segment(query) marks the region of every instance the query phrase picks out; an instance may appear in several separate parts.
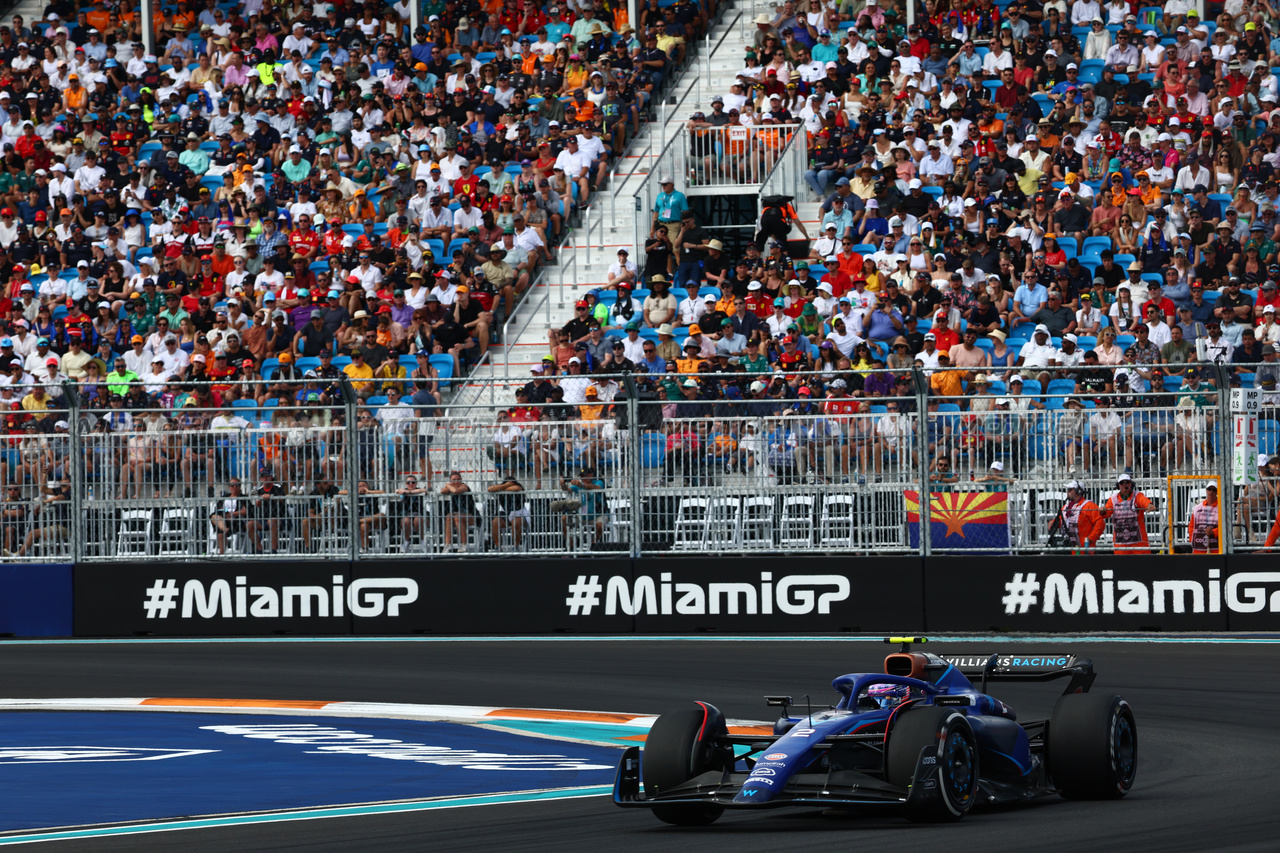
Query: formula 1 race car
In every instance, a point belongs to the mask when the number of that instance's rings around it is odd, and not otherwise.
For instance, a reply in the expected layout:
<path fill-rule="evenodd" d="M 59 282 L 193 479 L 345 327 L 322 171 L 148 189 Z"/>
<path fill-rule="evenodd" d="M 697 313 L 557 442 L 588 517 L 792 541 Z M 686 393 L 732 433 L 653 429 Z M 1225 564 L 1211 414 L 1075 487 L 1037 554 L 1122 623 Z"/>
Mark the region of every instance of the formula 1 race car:
<path fill-rule="evenodd" d="M 787 695 L 765 697 L 769 705 L 782 708 L 771 737 L 730 734 L 722 712 L 704 702 L 660 716 L 642 748 L 629 747 L 618 763 L 613 802 L 622 807 L 650 807 L 660 820 L 677 825 L 708 825 L 726 810 L 798 806 L 833 808 L 900 805 L 910 821 L 959 821 L 974 805 L 1007 804 L 1055 793 L 1070 799 L 1117 799 L 1133 787 L 1137 758 L 1137 729 L 1131 706 L 1120 696 L 1088 693 L 1095 676 L 1091 660 L 1068 653 L 941 655 L 909 651 L 924 638 L 890 638 L 885 642 L 902 643 L 900 652 L 887 655 L 883 673 L 849 673 L 832 681 L 840 701 L 825 710 L 802 713 Z M 1049 719 L 1019 722 L 1010 706 L 986 693 L 988 682 L 1040 681 L 1060 678 L 1069 680 Z"/>

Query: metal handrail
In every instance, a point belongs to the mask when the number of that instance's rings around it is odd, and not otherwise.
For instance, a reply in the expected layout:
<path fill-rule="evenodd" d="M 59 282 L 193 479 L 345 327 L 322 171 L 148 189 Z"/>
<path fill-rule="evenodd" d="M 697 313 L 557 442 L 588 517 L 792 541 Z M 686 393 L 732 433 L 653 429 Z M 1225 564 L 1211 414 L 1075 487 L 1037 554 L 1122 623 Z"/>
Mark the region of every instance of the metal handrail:
<path fill-rule="evenodd" d="M 533 317 L 537 312 L 537 307 L 532 304 L 529 294 L 534 292 L 543 282 L 546 277 L 546 269 L 541 267 L 534 281 L 526 291 L 525 295 L 515 307 L 512 315 L 508 317 L 504 323 L 502 333 L 502 343 L 504 354 L 504 378 L 509 378 L 509 366 L 514 342 L 527 328 Z M 524 313 L 524 319 L 513 336 L 511 330 L 511 324 L 516 321 L 516 316 Z M 543 297 L 545 303 L 549 301 L 549 285 L 545 285 Z M 562 301 L 563 299 L 563 282 L 560 283 Z M 528 305 L 531 310 L 520 311 Z M 549 304 L 547 308 L 549 321 Z"/>
<path fill-rule="evenodd" d="M 713 47 L 711 41 L 711 37 L 714 24 L 708 26 L 707 32 L 705 40 L 706 46 L 706 71 L 708 82 L 712 79 L 711 59 L 723 44 L 727 36 L 733 32 L 735 26 L 744 16 L 743 11 L 738 11 L 733 20 L 725 27 L 723 32 Z"/>
<path fill-rule="evenodd" d="M 949 553 L 930 532 L 927 501 L 920 505 L 919 547 L 910 542 L 903 491 L 1007 492 L 1009 553 L 1064 553 L 1073 545 L 1048 542 L 1048 527 L 1067 483 L 1078 478 L 1091 493 L 1109 494 L 1132 453 L 1135 480 L 1161 508 L 1155 511 L 1164 529 L 1151 543 L 1162 550 L 1186 546 L 1186 515 L 1208 482 L 1220 484 L 1225 551 L 1256 550 L 1275 513 L 1274 501 L 1247 487 L 1260 481 L 1249 454 L 1232 466 L 1236 437 L 1264 437 L 1257 450 L 1275 451 L 1276 408 L 1269 392 L 1259 391 L 1261 429 L 1236 426 L 1230 373 L 1244 366 L 1200 364 L 1216 380 L 1189 409 L 1185 392 L 1172 389 L 1141 394 L 1080 393 L 1077 387 L 1031 389 L 1024 398 L 1033 406 L 995 413 L 977 402 L 994 403 L 1004 391 L 941 397 L 928 379 L 964 369 L 866 371 L 917 380 L 896 399 L 909 404 L 890 432 L 869 431 L 893 397 L 863 397 L 867 410 L 828 412 L 821 405 L 781 417 L 780 407 L 800 398 L 775 399 L 766 413 L 749 400 L 705 418 L 663 411 L 660 428 L 653 409 L 673 401 L 640 397 L 639 385 L 657 377 L 616 376 L 629 393 L 603 399 L 625 412 L 625 424 L 604 410 L 539 425 L 520 422 L 529 452 L 579 442 L 568 430 L 594 424 L 583 448 L 606 458 L 606 494 L 627 520 L 609 523 L 616 544 L 629 531 L 632 553 L 681 550 L 775 553 L 798 545 L 783 535 L 788 505 L 808 505 L 809 537 L 853 551 Z M 18 559 L 41 560 L 67 553 L 84 558 L 125 560 L 156 553 L 158 540 L 176 535 L 175 547 L 157 553 L 173 559 L 243 559 L 255 556 L 241 536 L 224 557 L 214 550 L 208 517 L 230 477 L 241 476 L 249 501 L 270 463 L 278 482 L 299 487 L 272 498 L 290 553 L 344 554 L 348 559 L 377 559 L 410 546 L 383 537 L 365 545 L 351 500 L 310 515 L 309 466 L 342 466 L 333 481 L 350 495 L 366 479 L 389 518 L 397 519 L 393 493 L 403 475 L 462 470 L 477 493 L 510 470 L 491 452 L 509 402 L 449 404 L 448 415 L 358 423 L 357 412 L 377 410 L 379 403 L 358 398 L 345 379 L 340 402 L 300 407 L 325 416 L 340 406 L 346 419 L 307 429 L 283 421 L 231 430 L 179 425 L 172 434 L 139 423 L 115 431 L 33 436 L 68 473 L 78 521 Z M 748 466 L 673 444 L 684 457 L 664 466 L 656 447 L 677 432 L 700 436 L 689 448 L 711 448 L 705 437 L 720 433 L 749 442 L 758 464 L 765 452 L 758 436 L 789 428 L 816 452 L 781 476 L 774 461 Z M 738 535 L 732 525 L 718 527 L 715 541 L 673 535 L 675 506 L 685 504 L 732 510 L 748 530 L 747 506 L 767 507 L 762 523 L 779 538 Z M 159 446 L 171 434 L 195 460 L 209 459 L 203 470 L 154 469 L 129 455 Z M 518 468 L 532 498 L 553 500 L 560 463 L 541 456 L 537 471 Z M 581 541 L 561 541 L 558 519 L 538 511 L 540 553 L 586 554 Z M 438 506 L 425 509 L 420 553 L 442 553 Z M 70 424 L 95 414 L 89 403 L 64 386 Z M 845 532 L 819 531 L 826 508 L 848 508 L 841 520 Z M 1111 445 L 1083 470 L 1070 470 L 1072 452 L 1087 460 L 1089 443 Z M 1089 415 L 1106 416 L 1105 398 L 1121 421 L 1119 427 L 1092 426 Z M 287 439 L 298 429 L 317 438 L 318 455 Z M 1010 477 L 980 476 L 991 458 L 1004 458 Z M 187 521 L 183 532 L 156 530 L 168 516 Z M 178 420 L 201 409 L 156 411 Z M 933 461 L 951 457 L 950 472 L 934 471 Z M 1166 485 L 1168 473 L 1188 475 L 1194 480 Z M 1024 426 L 1012 433 L 1000 424 L 1013 418 Z M 1177 441 L 1185 445 L 1176 458 L 1163 458 Z M 1083 411 L 1060 408 L 1067 400 L 1084 404 Z M 867 443 L 894 444 L 882 455 Z M 1248 500 L 1238 515 L 1232 508 L 1236 497 Z M 27 497 L 45 478 L 33 476 Z"/>

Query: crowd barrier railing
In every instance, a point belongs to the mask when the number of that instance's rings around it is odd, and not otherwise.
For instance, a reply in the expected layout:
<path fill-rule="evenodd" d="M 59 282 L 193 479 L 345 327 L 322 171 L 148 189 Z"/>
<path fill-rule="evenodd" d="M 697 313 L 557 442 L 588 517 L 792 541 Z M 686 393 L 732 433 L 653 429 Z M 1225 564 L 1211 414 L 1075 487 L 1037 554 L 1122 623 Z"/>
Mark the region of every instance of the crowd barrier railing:
<path fill-rule="evenodd" d="M 278 381 L 219 386 L 218 397 L 202 397 L 179 385 L 154 408 L 131 407 L 68 385 L 34 430 L 11 414 L 0 455 L 0 544 L 10 561 L 188 560 L 529 554 L 567 556 L 693 553 L 1016 554 L 1122 550 L 1134 541 L 1127 507 L 1112 500 L 1124 475 L 1144 498 L 1141 546 L 1154 552 L 1259 550 L 1280 510 L 1280 402 L 1272 384 L 1251 388 L 1277 365 L 1199 365 L 1199 380 L 1150 372 L 1160 390 L 1115 381 L 1147 372 L 1140 364 L 1098 369 L 1084 384 L 1055 367 L 990 370 L 912 369 L 762 374 L 750 384 L 734 373 L 577 375 L 505 384 L 500 400 L 526 392 L 513 408 L 476 393 L 474 403 L 444 402 L 410 380 L 301 379 L 293 394 Z M 1083 544 L 1076 531 L 1097 521 L 1074 516 L 1072 487 L 1101 511 L 1101 527 Z M 1192 540 L 1208 513 L 1219 519 L 1217 540 Z M 1220 490 L 1217 509 L 1205 510 L 1212 486 Z"/>

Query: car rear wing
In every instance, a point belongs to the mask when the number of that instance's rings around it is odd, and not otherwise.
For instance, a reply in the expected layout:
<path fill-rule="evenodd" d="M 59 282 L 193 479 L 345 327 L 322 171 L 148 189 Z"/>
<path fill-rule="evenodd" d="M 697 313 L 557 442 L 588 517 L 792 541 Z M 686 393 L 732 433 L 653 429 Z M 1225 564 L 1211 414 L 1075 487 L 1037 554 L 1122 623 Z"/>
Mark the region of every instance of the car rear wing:
<path fill-rule="evenodd" d="M 1071 679 L 1063 693 L 1088 692 L 1096 676 L 1091 659 L 1066 652 L 998 653 L 988 655 L 954 654 L 942 654 L 937 656 L 957 668 L 972 681 L 980 679 L 984 693 L 988 682 L 1047 681 L 1065 678 Z"/>

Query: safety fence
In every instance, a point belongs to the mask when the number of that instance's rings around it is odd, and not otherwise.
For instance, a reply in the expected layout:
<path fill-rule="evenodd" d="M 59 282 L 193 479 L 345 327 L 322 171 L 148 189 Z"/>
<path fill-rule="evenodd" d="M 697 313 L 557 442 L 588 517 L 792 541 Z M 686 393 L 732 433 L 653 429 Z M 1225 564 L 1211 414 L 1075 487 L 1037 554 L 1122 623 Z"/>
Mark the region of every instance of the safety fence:
<path fill-rule="evenodd" d="M 1157 553 L 1186 550 L 1211 515 L 1220 538 L 1196 550 L 1259 549 L 1280 509 L 1280 464 L 1271 465 L 1280 437 L 1276 392 L 1244 387 L 1277 366 L 1201 366 L 1195 378 L 1127 365 L 1065 379 L 1057 368 L 991 372 L 909 369 L 759 375 L 709 369 L 681 374 L 563 375 L 495 385 L 517 405 L 447 403 L 413 380 L 371 383 L 301 377 L 295 390 L 278 382 L 225 386 L 217 397 L 195 389 L 105 402 L 65 385 L 48 413 L 9 413 L 0 440 L 0 544 L 10 561 L 263 559 L 319 555 L 357 560 L 407 555 L 738 553 L 1066 553 L 1138 546 Z M 1132 479 L 1142 519 L 1117 485 L 1122 474 Z M 1078 531 L 1098 521 L 1080 499 L 1101 510 L 1101 526 L 1082 544 Z M 1136 386 L 1143 373 L 1162 390 Z"/>

